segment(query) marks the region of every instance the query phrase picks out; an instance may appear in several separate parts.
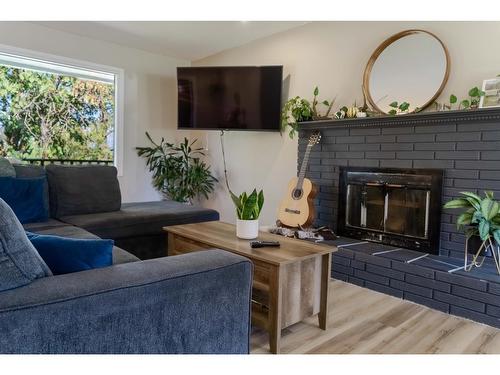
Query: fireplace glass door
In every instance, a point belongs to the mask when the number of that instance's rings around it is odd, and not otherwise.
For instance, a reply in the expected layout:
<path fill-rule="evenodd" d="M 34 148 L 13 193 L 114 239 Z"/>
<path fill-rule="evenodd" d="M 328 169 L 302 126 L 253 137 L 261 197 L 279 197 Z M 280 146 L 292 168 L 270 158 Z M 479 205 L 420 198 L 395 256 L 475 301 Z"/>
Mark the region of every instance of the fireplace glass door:
<path fill-rule="evenodd" d="M 424 188 L 405 185 L 398 185 L 380 182 L 365 182 L 353 181 L 347 184 L 346 211 L 346 225 L 353 227 L 425 239 L 428 237 L 430 190 Z"/>
<path fill-rule="evenodd" d="M 439 238 L 443 171 L 432 169 L 418 169 L 406 170 L 390 168 L 340 167 L 339 218 L 337 228 L 339 234 L 347 237 L 370 241 L 432 253 L 438 253 L 439 247 Z"/>

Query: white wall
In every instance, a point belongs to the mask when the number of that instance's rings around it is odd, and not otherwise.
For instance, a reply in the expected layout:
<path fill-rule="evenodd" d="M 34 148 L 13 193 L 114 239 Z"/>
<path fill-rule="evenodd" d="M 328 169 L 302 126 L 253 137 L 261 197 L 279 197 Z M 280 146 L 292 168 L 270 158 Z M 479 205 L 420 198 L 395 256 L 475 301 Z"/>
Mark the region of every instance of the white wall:
<path fill-rule="evenodd" d="M 143 160 L 137 156 L 134 147 L 146 144 L 145 131 L 149 131 L 154 138 L 164 137 L 170 140 L 178 140 L 179 134 L 176 129 L 177 118 L 176 87 L 176 67 L 190 65 L 188 61 L 179 60 L 88 38 L 55 30 L 36 24 L 24 22 L 0 22 L 0 44 L 101 64 L 123 69 L 125 73 L 124 118 L 124 158 L 123 176 L 119 178 L 124 202 L 158 200 L 160 196 L 151 185 L 151 179 Z"/>
<path fill-rule="evenodd" d="M 451 56 L 451 76 L 441 98 L 447 98 L 453 92 L 460 98 L 466 96 L 468 88 L 481 84 L 483 80 L 500 74 L 500 51 L 497 46 L 500 39 L 500 22 L 315 22 L 236 48 L 196 61 L 192 65 L 264 65 L 279 64 L 284 65 L 284 76 L 290 75 L 289 97 L 298 95 L 310 98 L 315 85 L 319 85 L 321 98 L 330 100 L 337 95 L 337 104 L 349 105 L 356 101 L 362 103 L 362 76 L 365 65 L 374 49 L 385 39 L 395 33 L 409 28 L 421 28 L 437 34 L 448 48 Z M 297 146 L 296 142 L 278 134 L 242 132 L 226 133 L 226 150 L 230 183 L 235 192 L 247 191 L 255 187 L 264 189 L 266 201 L 260 224 L 269 225 L 274 223 L 276 209 L 289 179 L 296 174 Z M 214 132 L 196 132 L 197 137 L 208 141 L 208 152 L 214 169 L 218 176 L 222 176 L 223 169 L 218 134 Z M 222 220 L 231 222 L 235 220 L 234 209 L 222 184 L 213 198 L 204 205 L 220 210 Z"/>

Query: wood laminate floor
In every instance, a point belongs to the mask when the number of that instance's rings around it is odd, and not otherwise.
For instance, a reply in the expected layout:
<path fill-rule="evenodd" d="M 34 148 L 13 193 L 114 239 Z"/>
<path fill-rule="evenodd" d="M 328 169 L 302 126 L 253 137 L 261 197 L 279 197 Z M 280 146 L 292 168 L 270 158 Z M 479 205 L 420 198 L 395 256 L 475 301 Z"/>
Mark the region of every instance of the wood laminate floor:
<path fill-rule="evenodd" d="M 361 354 L 450 353 L 500 353 L 500 330 L 492 327 L 443 313 L 426 307 L 337 280 L 332 280 L 330 287 L 329 312 L 329 329 L 324 331 L 319 328 L 317 317 L 313 317 L 289 327 L 282 332 L 281 353 L 300 354 L 308 353 L 327 354 L 344 354 L 353 353 Z M 251 339 L 252 354 L 269 353 L 268 334 L 264 331 L 254 327 Z"/>

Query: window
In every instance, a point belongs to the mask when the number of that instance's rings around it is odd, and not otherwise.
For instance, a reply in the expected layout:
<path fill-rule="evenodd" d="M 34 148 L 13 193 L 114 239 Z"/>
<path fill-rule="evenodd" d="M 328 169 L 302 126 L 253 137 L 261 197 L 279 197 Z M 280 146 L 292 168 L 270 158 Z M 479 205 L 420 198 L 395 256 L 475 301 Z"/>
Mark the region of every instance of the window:
<path fill-rule="evenodd" d="M 49 162 L 68 163 L 95 163 L 120 165 L 119 140 L 120 122 L 118 83 L 121 79 L 121 71 L 111 68 L 96 69 L 96 65 L 71 61 L 72 65 L 61 62 L 62 58 L 39 59 L 32 56 L 0 52 L 0 155 L 41 164 Z"/>

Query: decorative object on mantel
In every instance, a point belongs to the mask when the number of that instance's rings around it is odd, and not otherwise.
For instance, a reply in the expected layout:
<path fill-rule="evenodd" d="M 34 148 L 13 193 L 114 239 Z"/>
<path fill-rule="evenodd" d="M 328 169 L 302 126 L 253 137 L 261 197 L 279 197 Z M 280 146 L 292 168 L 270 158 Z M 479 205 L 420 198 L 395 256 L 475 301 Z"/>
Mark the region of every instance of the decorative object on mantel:
<path fill-rule="evenodd" d="M 410 105 L 409 103 L 405 101 L 399 104 L 398 103 L 397 101 L 394 101 L 388 105 L 392 108 L 388 113 L 390 115 L 395 115 L 399 114 L 408 113 Z M 416 108 L 414 112 L 418 112 Z"/>
<path fill-rule="evenodd" d="M 199 158 L 204 155 L 203 148 L 193 148 L 197 140 L 191 142 L 186 138 L 178 145 L 167 142 L 162 138 L 159 144 L 155 143 L 147 131 L 146 136 L 153 146 L 147 147 L 136 147 L 138 156 L 145 158 L 149 171 L 153 173 L 153 186 L 161 193 L 169 199 L 185 203 L 192 203 L 193 199 L 199 196 L 204 196 L 207 200 L 214 189 L 214 184 L 219 181 L 211 174 L 210 167 Z"/>
<path fill-rule="evenodd" d="M 336 98 L 335 98 L 331 100 L 333 101 L 329 102 L 326 100 L 324 100 L 320 103 L 326 106 L 327 106 L 327 110 L 325 114 L 326 115 L 320 115 L 317 109 L 319 91 L 319 87 L 315 87 L 313 94 L 312 111 L 312 118 L 313 120 L 317 120 L 328 119 L 333 106 L 335 102 Z"/>
<path fill-rule="evenodd" d="M 469 93 L 469 99 L 462 100 L 460 103 L 459 109 L 461 107 L 465 109 L 477 109 L 479 106 L 480 100 L 485 94 L 485 92 L 481 90 L 477 87 L 474 87 L 469 90 L 468 95 Z"/>
<path fill-rule="evenodd" d="M 485 197 L 482 198 L 476 194 L 469 192 L 460 192 L 464 197 L 447 202 L 443 207 L 451 209 L 462 208 L 467 210 L 457 218 L 457 228 L 464 229 L 466 236 L 464 266 L 465 271 L 469 271 L 474 267 L 482 267 L 487 254 L 491 252 L 498 272 L 500 274 L 500 203 L 494 199 L 493 192 L 489 191 L 484 191 Z M 470 265 L 468 261 L 469 244 L 474 237 L 479 237 L 482 241 L 477 249 L 470 251 L 473 255 Z"/>
<path fill-rule="evenodd" d="M 480 90 L 477 86 L 472 88 L 468 92 L 468 99 L 464 99 L 460 101 L 458 106 L 458 110 L 464 109 L 468 109 L 473 110 L 480 108 L 480 102 L 483 98 L 485 94 L 484 90 Z M 458 99 L 455 94 L 451 94 L 449 100 L 449 104 L 440 103 L 438 102 L 434 102 L 435 109 L 438 111 L 453 110 L 453 104 L 457 103 Z"/>
<path fill-rule="evenodd" d="M 451 94 L 449 98 L 449 102 L 448 104 L 442 103 L 435 101 L 434 104 L 435 110 L 437 111 L 452 110 L 453 105 L 456 103 L 457 103 L 458 99 L 455 94 Z"/>
<path fill-rule="evenodd" d="M 329 115 L 335 102 L 335 97 L 330 103 L 326 100 L 321 101 L 322 104 L 328 107 L 325 115 L 320 115 L 317 106 L 319 103 L 318 97 L 319 93 L 319 87 L 314 88 L 312 104 L 306 99 L 301 98 L 297 96 L 287 101 L 284 106 L 281 113 L 281 132 L 287 131 L 287 127 L 290 127 L 289 136 L 293 139 L 298 129 L 298 123 L 301 122 L 313 120 L 322 120 L 329 119 Z"/>
<path fill-rule="evenodd" d="M 482 108 L 500 107 L 500 75 L 493 79 L 484 80 L 482 88 L 483 96 L 481 97 L 479 107 Z"/>
<path fill-rule="evenodd" d="M 237 216 L 236 233 L 237 237 L 243 239 L 254 239 L 258 237 L 259 225 L 259 218 L 264 202 L 264 195 L 262 189 L 258 194 L 256 189 L 254 189 L 251 194 L 247 195 L 245 191 L 237 197 L 231 190 L 230 195 L 233 202 L 236 207 Z"/>
<path fill-rule="evenodd" d="M 343 106 L 335 113 L 334 117 L 338 119 L 349 118 L 362 118 L 367 116 L 367 113 L 361 110 L 361 108 L 356 106 L 355 102 L 354 105 L 350 107 Z"/>
<path fill-rule="evenodd" d="M 450 70 L 450 58 L 447 48 L 437 36 L 430 32 L 418 29 L 412 29 L 400 32 L 383 41 L 375 50 L 369 59 L 363 75 L 363 90 L 372 108 L 379 112 L 387 114 L 391 109 L 391 103 L 398 98 L 409 98 L 417 107 L 406 109 L 409 113 L 423 110 L 433 103 L 443 90 L 448 79 Z"/>

